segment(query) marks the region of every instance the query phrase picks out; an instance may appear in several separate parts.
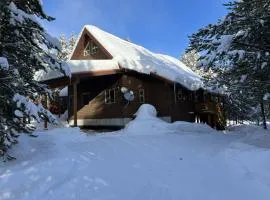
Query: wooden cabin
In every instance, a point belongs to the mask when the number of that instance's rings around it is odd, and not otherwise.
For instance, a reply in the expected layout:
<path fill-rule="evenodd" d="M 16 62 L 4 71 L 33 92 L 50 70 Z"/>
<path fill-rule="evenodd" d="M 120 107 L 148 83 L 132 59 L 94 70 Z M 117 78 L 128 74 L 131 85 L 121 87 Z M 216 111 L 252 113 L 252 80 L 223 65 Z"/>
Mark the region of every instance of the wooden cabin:
<path fill-rule="evenodd" d="M 121 127 L 134 118 L 134 114 L 142 104 L 152 104 L 156 109 L 160 118 L 168 122 L 183 121 L 202 123 L 206 123 L 213 127 L 221 128 L 224 127 L 224 118 L 222 108 L 222 100 L 220 95 L 214 93 L 203 89 L 203 84 L 200 76 L 196 74 L 178 60 L 169 56 L 154 53 L 142 47 L 127 41 L 121 39 L 94 26 L 85 26 L 82 31 L 69 61 L 72 71 L 72 75 L 71 79 L 56 74 L 43 77 L 43 81 L 52 87 L 68 87 L 68 106 L 69 124 L 73 126 L 92 126 L 99 127 L 114 126 Z"/>

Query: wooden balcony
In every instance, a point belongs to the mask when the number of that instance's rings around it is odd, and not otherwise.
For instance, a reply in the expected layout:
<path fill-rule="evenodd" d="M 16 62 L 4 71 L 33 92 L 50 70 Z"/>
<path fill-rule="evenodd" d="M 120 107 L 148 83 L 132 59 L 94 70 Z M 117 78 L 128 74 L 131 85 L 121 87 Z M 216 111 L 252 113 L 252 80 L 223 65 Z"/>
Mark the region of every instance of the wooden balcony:
<path fill-rule="evenodd" d="M 198 113 L 202 113 L 217 114 L 218 110 L 218 106 L 217 103 L 213 102 L 206 102 L 202 103 L 195 103 L 195 111 Z"/>

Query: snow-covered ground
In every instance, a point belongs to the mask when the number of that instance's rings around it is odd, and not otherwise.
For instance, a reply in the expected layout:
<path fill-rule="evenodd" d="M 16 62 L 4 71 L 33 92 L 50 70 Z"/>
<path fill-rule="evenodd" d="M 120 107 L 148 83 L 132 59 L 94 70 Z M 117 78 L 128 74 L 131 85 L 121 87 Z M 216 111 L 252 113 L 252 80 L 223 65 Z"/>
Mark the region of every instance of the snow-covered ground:
<path fill-rule="evenodd" d="M 19 144 L 12 150 L 12 154 L 17 157 L 16 161 L 0 164 L 0 199 L 28 199 L 56 199 L 86 199 L 105 200 L 109 199 L 122 200 L 147 200 L 151 199 L 158 200 L 226 200 L 230 199 L 261 200 L 269 200 L 270 196 L 270 131 L 264 131 L 257 127 L 247 125 L 232 127 L 231 131 L 221 132 L 216 132 L 205 125 L 180 122 L 171 125 L 153 118 L 139 118 L 132 122 L 127 128 L 119 132 L 88 134 L 82 132 L 77 128 L 62 128 L 36 133 L 40 136 L 36 138 L 21 135 Z M 143 122 L 147 121 L 148 127 Z"/>

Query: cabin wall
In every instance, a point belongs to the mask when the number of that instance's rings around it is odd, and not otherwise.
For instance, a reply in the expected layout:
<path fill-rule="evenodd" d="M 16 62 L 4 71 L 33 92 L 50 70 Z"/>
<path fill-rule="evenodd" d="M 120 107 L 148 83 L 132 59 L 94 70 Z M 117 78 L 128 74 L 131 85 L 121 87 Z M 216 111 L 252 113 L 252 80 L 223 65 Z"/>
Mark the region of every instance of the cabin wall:
<path fill-rule="evenodd" d="M 209 102 L 209 94 L 204 95 L 203 91 L 197 91 L 197 98 L 195 98 L 195 92 L 189 91 L 178 85 L 176 90 L 181 90 L 189 98 L 178 99 L 174 91 L 174 86 L 169 84 L 164 81 L 152 76 L 135 73 L 124 73 L 126 74 L 105 75 L 107 76 L 90 77 L 79 82 L 78 87 L 78 114 L 78 125 L 83 126 L 91 125 L 102 126 L 111 125 L 122 126 L 132 119 L 140 106 L 144 103 L 153 105 L 156 109 L 159 117 L 163 118 L 170 122 L 179 121 L 197 122 L 207 123 L 214 127 L 217 119 L 216 104 L 213 102 Z M 125 100 L 121 91 L 121 87 L 125 87 L 133 91 L 135 95 L 135 99 L 129 103 Z M 105 104 L 105 90 L 115 88 L 115 103 Z M 72 122 L 73 117 L 72 86 L 69 86 L 69 116 Z M 144 89 L 145 95 L 145 102 L 140 102 L 138 95 L 140 89 Z"/>
<path fill-rule="evenodd" d="M 187 101 L 182 101 L 172 102 L 172 110 L 171 114 L 172 118 L 172 121 L 182 121 L 195 122 L 195 115 L 194 104 L 193 100 L 185 100 Z"/>
<path fill-rule="evenodd" d="M 78 119 L 124 119 L 124 118 L 129 119 L 133 118 L 136 112 L 140 106 L 144 103 L 148 103 L 154 105 L 158 112 L 158 117 L 165 118 L 170 121 L 170 98 L 171 94 L 170 87 L 165 83 L 155 78 L 151 77 L 147 75 L 135 75 L 119 74 L 108 76 L 92 77 L 86 80 L 82 80 L 78 85 Z M 105 101 L 105 89 L 115 88 L 116 103 L 106 104 Z M 124 99 L 121 91 L 121 87 L 125 87 L 133 91 L 135 95 L 135 99 L 129 103 Z M 72 99 L 72 85 L 69 88 L 69 100 L 70 98 L 69 107 L 69 117 L 72 119 L 73 112 L 72 107 L 73 104 Z M 139 89 L 144 89 L 145 95 L 145 102 L 140 102 L 138 97 Z M 85 105 L 84 100 L 84 94 L 88 93 L 88 91 L 90 95 L 89 99 L 89 103 Z"/>

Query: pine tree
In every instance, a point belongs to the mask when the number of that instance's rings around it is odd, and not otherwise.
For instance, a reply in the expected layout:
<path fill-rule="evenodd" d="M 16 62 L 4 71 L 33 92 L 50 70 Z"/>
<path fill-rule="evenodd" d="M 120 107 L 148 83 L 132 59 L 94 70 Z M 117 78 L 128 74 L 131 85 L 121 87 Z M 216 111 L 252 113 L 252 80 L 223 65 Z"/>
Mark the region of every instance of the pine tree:
<path fill-rule="evenodd" d="M 180 61 L 184 63 L 186 66 L 190 67 L 193 71 L 197 71 L 198 69 L 198 61 L 200 57 L 200 56 L 195 50 L 191 50 L 191 51 L 183 53 L 180 57 Z"/>
<path fill-rule="evenodd" d="M 63 61 L 67 61 L 69 58 L 73 50 L 73 49 L 75 46 L 77 38 L 75 34 L 71 34 L 71 35 L 68 39 L 65 34 L 62 34 L 59 38 L 60 45 L 61 49 L 58 53 L 57 56 L 59 60 Z"/>
<path fill-rule="evenodd" d="M 193 50 L 186 52 L 181 55 L 180 57 L 180 61 L 182 62 L 193 71 L 199 75 L 203 78 L 207 86 L 208 84 L 210 88 L 212 83 L 210 83 L 208 82 L 209 78 L 215 76 L 213 71 L 210 69 L 205 69 L 199 66 L 198 65 L 199 60 L 200 56 L 201 55 L 194 50 Z"/>
<path fill-rule="evenodd" d="M 64 74 L 69 75 L 69 70 L 62 65 L 54 55 L 50 53 L 52 49 L 59 49 L 58 42 L 47 33 L 42 27 L 37 19 L 52 21 L 52 17 L 46 15 L 43 11 L 40 0 L 23 0 L 19 1 L 11 0 L 0 1 L 0 66 L 0 93 L 1 97 L 0 104 L 1 108 L 0 113 L 0 154 L 5 160 L 14 158 L 7 153 L 8 148 L 17 142 L 16 137 L 19 132 L 31 133 L 34 127 L 30 126 L 27 119 L 33 118 L 39 122 L 44 119 L 55 123 L 55 119 L 38 101 L 40 96 L 48 94 L 49 90 L 45 85 L 41 84 L 35 79 L 35 75 L 38 71 L 42 70 L 46 71 L 50 68 L 54 70 L 58 70 Z"/>
<path fill-rule="evenodd" d="M 211 24 L 201 29 L 190 37 L 190 46 L 188 51 L 195 50 L 201 54 L 199 66 L 212 69 L 219 74 L 215 79 L 221 85 L 226 85 L 229 94 L 237 99 L 232 99 L 234 104 L 236 102 L 240 103 L 238 112 L 247 111 L 247 109 L 240 109 L 249 105 L 250 110 L 257 110 L 253 108 L 260 106 L 261 115 L 264 123 L 264 128 L 266 128 L 266 120 L 265 116 L 263 98 L 266 93 L 270 91 L 270 64 L 269 59 L 270 53 L 270 17 L 268 14 L 270 11 L 270 0 L 244 0 L 227 3 L 229 4 L 224 5 L 228 7 L 229 12 L 224 19 L 215 24 Z M 248 116 L 253 113 L 249 111 Z"/>

